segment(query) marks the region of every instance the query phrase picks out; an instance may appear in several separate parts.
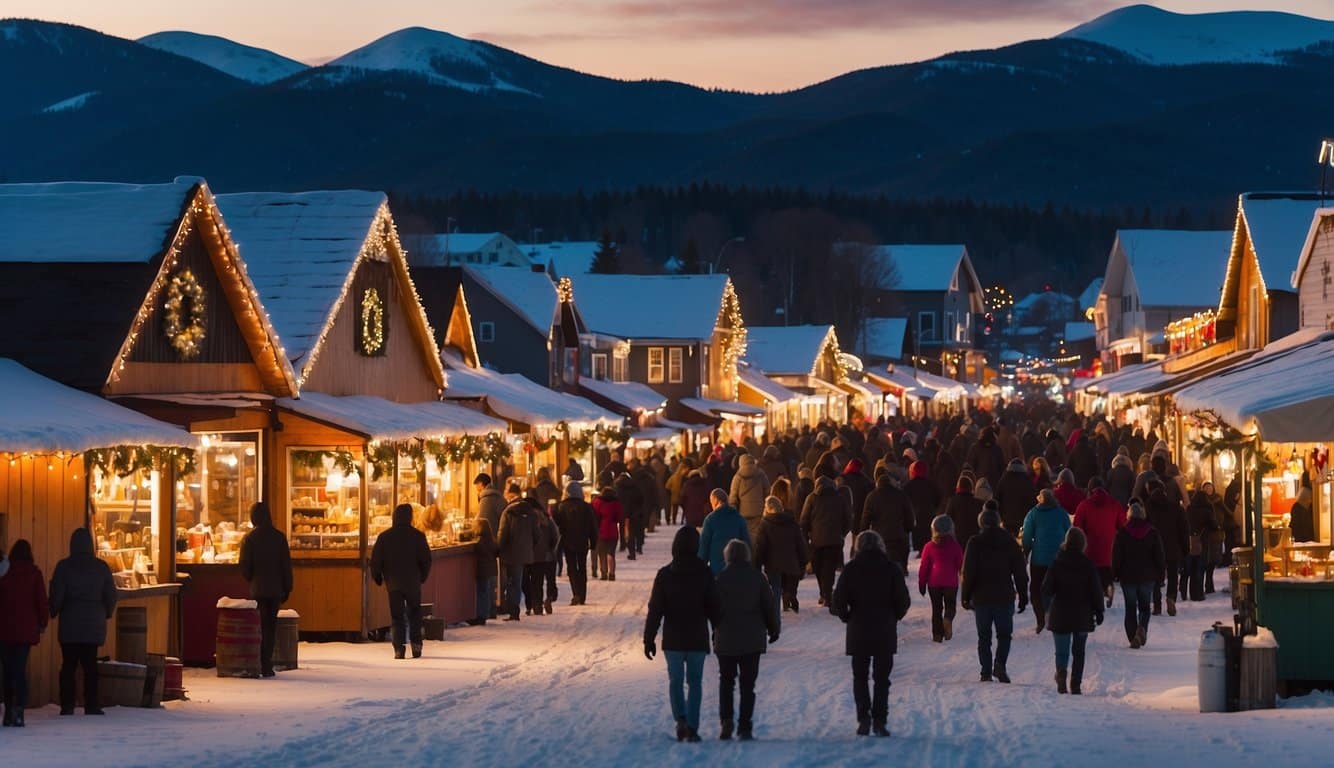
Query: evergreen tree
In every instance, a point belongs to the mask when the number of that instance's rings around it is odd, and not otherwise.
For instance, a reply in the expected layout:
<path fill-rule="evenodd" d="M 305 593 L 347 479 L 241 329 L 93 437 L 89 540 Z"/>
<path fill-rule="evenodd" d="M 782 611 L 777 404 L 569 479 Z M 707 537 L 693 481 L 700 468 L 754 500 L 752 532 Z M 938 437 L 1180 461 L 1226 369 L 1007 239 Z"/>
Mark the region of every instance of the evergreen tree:
<path fill-rule="evenodd" d="M 688 240 L 679 257 L 680 263 L 680 273 L 688 275 L 700 274 L 702 265 L 698 246 L 693 235 Z"/>
<path fill-rule="evenodd" d="M 619 274 L 621 270 L 618 245 L 614 243 L 609 229 L 604 228 L 601 234 L 597 251 L 595 253 L 593 261 L 590 267 L 590 272 L 596 274 Z"/>

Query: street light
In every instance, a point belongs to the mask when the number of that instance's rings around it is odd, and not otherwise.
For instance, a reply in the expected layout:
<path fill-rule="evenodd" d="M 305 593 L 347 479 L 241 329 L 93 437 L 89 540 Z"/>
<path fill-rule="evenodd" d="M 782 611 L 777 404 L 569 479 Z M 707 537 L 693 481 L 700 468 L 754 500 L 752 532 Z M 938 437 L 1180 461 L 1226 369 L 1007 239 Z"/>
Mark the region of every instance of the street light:
<path fill-rule="evenodd" d="M 712 264 L 710 264 L 710 274 L 721 271 L 721 267 L 726 251 L 732 245 L 746 242 L 744 236 L 738 236 L 732 238 L 724 243 L 720 248 L 716 257 Z"/>

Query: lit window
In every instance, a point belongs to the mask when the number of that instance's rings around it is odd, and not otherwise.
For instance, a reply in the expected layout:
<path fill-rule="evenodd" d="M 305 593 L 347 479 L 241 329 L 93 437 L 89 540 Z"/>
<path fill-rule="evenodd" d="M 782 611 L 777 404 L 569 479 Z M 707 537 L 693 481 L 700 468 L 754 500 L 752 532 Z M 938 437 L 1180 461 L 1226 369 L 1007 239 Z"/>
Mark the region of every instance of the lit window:
<path fill-rule="evenodd" d="M 668 379 L 670 383 L 682 383 L 683 379 L 683 349 L 678 347 L 669 348 L 668 361 Z"/>
<path fill-rule="evenodd" d="M 592 378 L 596 380 L 605 380 L 607 377 L 607 355 L 604 353 L 594 353 L 591 357 L 591 366 Z"/>
<path fill-rule="evenodd" d="M 648 349 L 648 383 L 652 384 L 657 383 L 664 383 L 665 377 L 664 348 L 658 347 L 653 347 Z"/>
<path fill-rule="evenodd" d="M 479 342 L 495 342 L 495 329 L 494 322 L 488 321 L 479 322 L 478 335 Z"/>

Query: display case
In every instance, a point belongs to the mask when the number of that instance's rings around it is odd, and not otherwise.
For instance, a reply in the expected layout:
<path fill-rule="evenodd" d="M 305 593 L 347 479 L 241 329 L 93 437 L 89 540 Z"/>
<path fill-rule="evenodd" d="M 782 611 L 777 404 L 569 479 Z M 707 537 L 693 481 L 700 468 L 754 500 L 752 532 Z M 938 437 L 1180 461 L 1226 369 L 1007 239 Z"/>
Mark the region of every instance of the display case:
<path fill-rule="evenodd" d="M 97 555 L 111 568 L 117 588 L 134 589 L 157 585 L 158 575 L 155 562 L 158 550 L 158 531 L 162 513 L 158 491 L 160 476 L 156 470 L 135 470 L 124 477 L 99 466 L 92 469 L 91 524 Z"/>
<path fill-rule="evenodd" d="M 234 563 L 238 560 L 241 540 L 252 528 L 248 513 L 253 504 L 263 499 L 261 442 L 259 433 L 202 434 L 197 455 L 197 470 L 176 481 L 176 514 L 177 560 L 181 563 Z"/>
<path fill-rule="evenodd" d="M 351 557 L 359 554 L 361 538 L 361 480 L 354 455 L 331 450 L 289 449 L 288 505 L 289 545 L 293 552 L 320 553 Z"/>
<path fill-rule="evenodd" d="M 424 471 L 424 492 L 425 510 L 421 528 L 425 532 L 432 547 L 436 548 L 471 541 L 475 537 L 466 509 L 468 487 L 466 466 L 461 463 L 449 463 L 443 468 L 433 461 L 428 461 Z"/>

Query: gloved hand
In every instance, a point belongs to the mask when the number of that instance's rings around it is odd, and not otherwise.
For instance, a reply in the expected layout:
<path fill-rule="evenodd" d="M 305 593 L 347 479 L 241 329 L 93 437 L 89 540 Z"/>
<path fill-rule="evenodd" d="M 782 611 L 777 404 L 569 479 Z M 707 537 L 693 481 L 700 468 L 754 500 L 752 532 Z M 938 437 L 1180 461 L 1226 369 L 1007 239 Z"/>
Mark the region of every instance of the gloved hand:
<path fill-rule="evenodd" d="M 919 584 L 919 594 L 923 596 L 927 595 L 927 588 L 925 585 Z"/>
<path fill-rule="evenodd" d="M 1104 614 L 1100 612 L 1095 615 L 1095 625 L 1099 626 L 1103 624 L 1104 618 Z"/>
<path fill-rule="evenodd" d="M 646 641 L 644 645 L 644 654 L 647 659 L 651 661 L 654 660 L 657 651 L 655 642 L 651 641 Z"/>
<path fill-rule="evenodd" d="M 768 642 L 770 645 L 774 644 L 778 641 L 779 637 L 779 632 L 774 632 L 769 634 L 768 638 Z"/>
<path fill-rule="evenodd" d="M 1018 603 L 1017 609 L 1017 613 L 1022 614 L 1025 610 L 1028 604 L 1027 600 L 1021 598 Z"/>
<path fill-rule="evenodd" d="M 971 600 L 962 600 L 961 603 L 961 607 L 966 611 L 971 611 L 973 607 Z"/>

